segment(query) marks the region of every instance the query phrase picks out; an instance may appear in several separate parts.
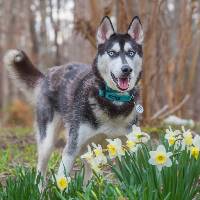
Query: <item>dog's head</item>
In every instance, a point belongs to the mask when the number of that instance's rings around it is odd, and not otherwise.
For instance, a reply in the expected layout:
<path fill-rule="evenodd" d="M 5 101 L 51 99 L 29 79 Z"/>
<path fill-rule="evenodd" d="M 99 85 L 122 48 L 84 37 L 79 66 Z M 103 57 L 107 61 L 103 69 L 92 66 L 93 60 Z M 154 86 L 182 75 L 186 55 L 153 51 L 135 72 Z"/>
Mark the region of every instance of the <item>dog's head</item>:
<path fill-rule="evenodd" d="M 133 89 L 141 73 L 142 69 L 142 52 L 143 32 L 141 23 L 139 17 L 134 17 L 129 26 L 126 34 L 115 33 L 113 26 L 110 19 L 106 15 L 103 19 L 97 31 L 97 39 L 98 49 L 96 62 L 96 66 L 98 73 L 108 86 L 114 90 L 122 92 L 129 91 Z"/>

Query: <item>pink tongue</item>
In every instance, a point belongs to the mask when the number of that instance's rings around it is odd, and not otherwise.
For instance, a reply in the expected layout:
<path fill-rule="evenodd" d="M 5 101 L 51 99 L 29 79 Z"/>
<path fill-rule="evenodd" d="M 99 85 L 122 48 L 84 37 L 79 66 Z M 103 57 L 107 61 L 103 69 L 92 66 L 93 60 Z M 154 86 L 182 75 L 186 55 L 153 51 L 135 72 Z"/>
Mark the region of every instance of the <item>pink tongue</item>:
<path fill-rule="evenodd" d="M 128 84 L 128 78 L 119 78 L 118 80 L 118 84 L 120 88 L 120 89 L 124 90 L 128 89 L 129 85 Z"/>

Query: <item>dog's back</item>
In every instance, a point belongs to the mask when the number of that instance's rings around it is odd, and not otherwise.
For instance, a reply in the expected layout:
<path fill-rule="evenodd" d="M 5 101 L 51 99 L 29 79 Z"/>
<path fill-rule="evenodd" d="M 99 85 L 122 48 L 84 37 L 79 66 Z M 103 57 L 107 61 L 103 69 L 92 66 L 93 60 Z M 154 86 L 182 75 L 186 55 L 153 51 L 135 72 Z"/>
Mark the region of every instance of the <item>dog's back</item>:
<path fill-rule="evenodd" d="M 73 64 L 68 64 L 66 65 L 53 67 L 49 69 L 46 75 L 42 81 L 40 86 L 41 90 L 39 94 L 43 96 L 39 97 L 38 95 L 38 118 L 40 115 L 41 99 L 48 99 L 48 103 L 51 104 L 51 109 L 60 114 L 63 119 L 65 124 L 71 122 L 73 117 L 74 110 L 74 105 L 78 102 L 84 105 L 84 101 L 81 101 L 81 99 L 86 97 L 88 89 L 82 89 L 87 86 L 89 89 L 91 85 L 91 81 L 93 78 L 91 70 L 91 66 L 83 64 Z M 44 102 L 43 107 L 44 107 L 48 104 Z M 87 76 L 86 80 L 83 78 Z"/>
<path fill-rule="evenodd" d="M 31 62 L 28 57 L 23 51 L 17 50 L 11 50 L 5 55 L 4 62 L 5 65 L 9 71 L 10 76 L 27 95 L 31 102 L 35 104 L 36 108 L 37 120 L 39 123 L 46 124 L 52 121 L 55 112 L 59 113 L 67 123 L 71 119 L 73 114 L 73 104 L 77 101 L 81 102 L 81 99 L 76 99 L 77 90 L 79 90 L 80 96 L 83 97 L 86 95 L 85 90 L 79 89 L 84 85 L 90 88 L 91 84 L 91 79 L 93 79 L 91 66 L 86 64 L 78 63 L 72 63 L 60 66 L 51 67 L 45 74 L 41 73 Z M 46 132 L 47 131 L 43 130 L 41 136 L 42 137 L 46 136 Z M 83 78 L 88 75 L 87 80 Z"/>

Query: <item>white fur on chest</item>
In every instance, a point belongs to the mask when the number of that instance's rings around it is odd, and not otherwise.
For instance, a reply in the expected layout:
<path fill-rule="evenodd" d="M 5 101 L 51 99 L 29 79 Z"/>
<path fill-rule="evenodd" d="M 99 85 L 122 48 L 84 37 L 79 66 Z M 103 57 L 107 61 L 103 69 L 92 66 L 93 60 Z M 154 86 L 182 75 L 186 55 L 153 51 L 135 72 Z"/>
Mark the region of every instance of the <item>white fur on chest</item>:
<path fill-rule="evenodd" d="M 110 118 L 106 112 L 101 109 L 94 98 L 89 98 L 89 101 L 92 106 L 93 112 L 96 118 L 100 123 L 101 125 L 96 129 L 89 124 L 90 123 L 82 123 L 79 128 L 78 135 L 79 141 L 82 145 L 83 144 L 87 142 L 87 140 L 100 134 L 106 135 L 107 137 L 114 138 L 127 134 L 128 132 L 127 128 L 131 125 L 131 123 L 136 116 L 135 108 L 127 117 L 121 116 L 113 118 Z"/>
<path fill-rule="evenodd" d="M 101 108 L 97 102 L 95 98 L 91 97 L 92 98 L 89 98 L 90 105 L 92 105 L 92 110 L 97 120 L 102 124 L 103 124 L 103 127 L 111 127 L 113 129 L 117 129 L 122 130 L 120 129 L 125 129 L 129 126 L 130 126 L 133 120 L 136 116 L 136 112 L 135 109 L 132 110 L 128 116 L 119 116 L 114 118 L 110 118 L 108 114 L 102 109 Z"/>

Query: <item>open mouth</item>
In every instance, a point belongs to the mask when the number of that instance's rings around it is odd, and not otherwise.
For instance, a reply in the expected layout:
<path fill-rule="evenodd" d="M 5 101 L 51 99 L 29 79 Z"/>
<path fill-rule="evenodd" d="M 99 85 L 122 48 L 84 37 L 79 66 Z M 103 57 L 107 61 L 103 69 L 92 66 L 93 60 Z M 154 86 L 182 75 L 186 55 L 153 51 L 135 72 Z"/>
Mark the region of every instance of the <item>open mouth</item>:
<path fill-rule="evenodd" d="M 128 77 L 124 77 L 116 78 L 114 74 L 111 72 L 111 76 L 113 80 L 118 88 L 119 89 L 123 91 L 127 90 L 129 87 L 130 79 L 129 75 Z"/>

